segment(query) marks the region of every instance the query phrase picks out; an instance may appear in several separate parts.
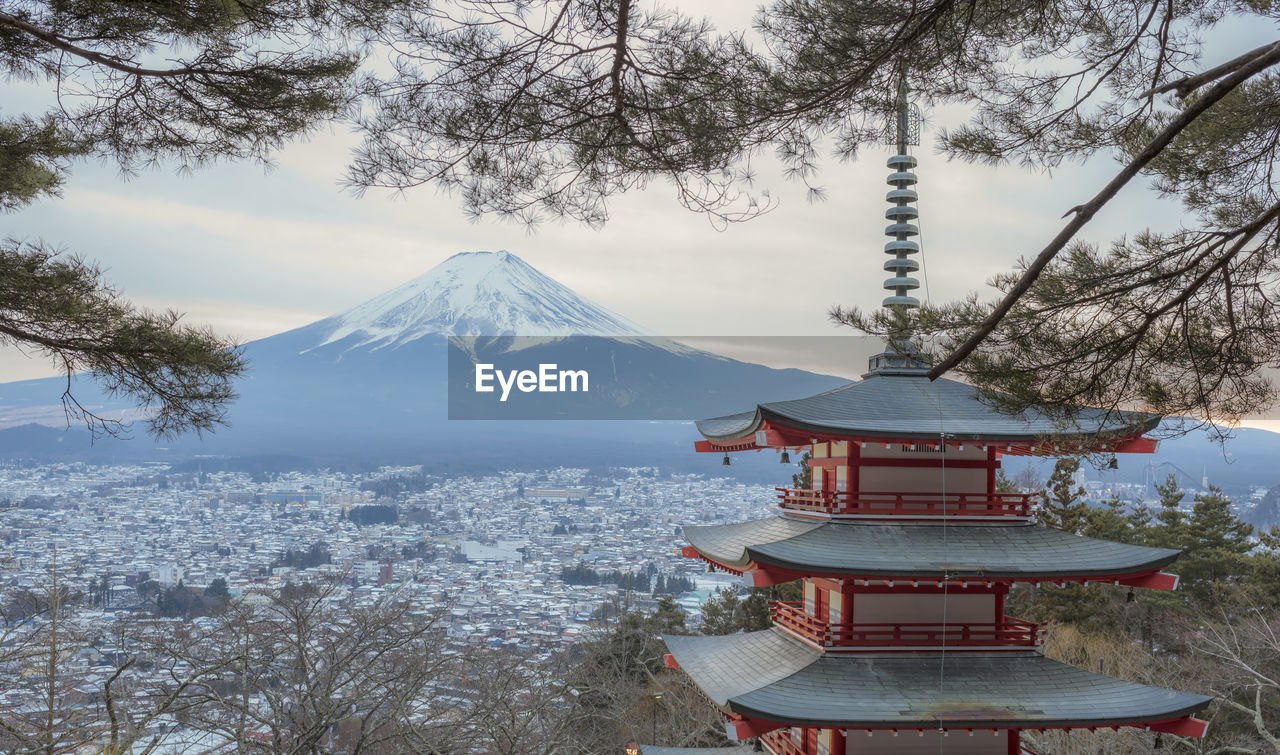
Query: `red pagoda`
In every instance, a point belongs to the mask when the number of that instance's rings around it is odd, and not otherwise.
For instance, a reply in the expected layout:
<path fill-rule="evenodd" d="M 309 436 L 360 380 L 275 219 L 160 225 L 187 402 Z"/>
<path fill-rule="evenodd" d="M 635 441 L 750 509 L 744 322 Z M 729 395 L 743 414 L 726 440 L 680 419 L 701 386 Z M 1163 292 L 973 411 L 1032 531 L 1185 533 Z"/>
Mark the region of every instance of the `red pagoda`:
<path fill-rule="evenodd" d="M 1005 456 L 1154 452 L 1156 443 L 1143 436 L 1159 422 L 1154 415 L 1081 410 L 1070 429 L 1044 414 L 1004 415 L 992 409 L 965 383 L 926 377 L 927 369 L 901 342 L 872 358 L 869 371 L 860 381 L 808 398 L 759 405 L 749 412 L 699 422 L 698 451 L 721 454 L 767 449 L 810 454 L 811 485 L 802 489 L 779 489 L 777 515 L 743 523 L 685 528 L 685 554 L 757 587 L 801 580 L 803 601 L 774 604 L 769 630 L 725 636 L 667 636 L 667 666 L 682 669 L 725 716 L 730 740 L 758 739 L 767 751 L 783 755 L 911 753 L 1025 753 L 1020 736 L 1024 730 L 1137 727 L 1191 737 L 1203 736 L 1206 723 L 1193 717 L 1211 698 L 1118 680 L 1049 659 L 1040 652 L 1042 633 L 1037 625 L 1005 614 L 1005 600 L 1014 583 L 1103 583 L 1153 589 L 1175 589 L 1178 578 L 1161 570 L 1177 558 L 1178 551 L 1113 543 L 1065 533 L 1034 524 L 1031 496 L 997 492 L 997 473 Z M 914 157 L 907 154 L 906 115 L 899 117 L 898 154 L 890 159 L 887 261 L 887 307 L 915 307 L 917 261 Z M 646 746 L 645 753 L 679 752 Z"/>

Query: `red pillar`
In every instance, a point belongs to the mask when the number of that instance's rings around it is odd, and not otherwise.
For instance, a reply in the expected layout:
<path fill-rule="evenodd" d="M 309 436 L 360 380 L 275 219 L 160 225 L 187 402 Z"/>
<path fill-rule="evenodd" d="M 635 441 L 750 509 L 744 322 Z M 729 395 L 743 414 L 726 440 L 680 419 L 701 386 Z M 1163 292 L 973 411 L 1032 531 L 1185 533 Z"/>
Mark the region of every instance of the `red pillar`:
<path fill-rule="evenodd" d="M 992 444 L 987 447 L 987 458 L 988 462 L 987 473 L 987 494 L 989 499 L 993 499 L 996 492 L 996 486 L 998 463 L 998 448 Z"/>
<path fill-rule="evenodd" d="M 850 440 L 848 444 L 848 454 L 846 463 L 848 464 L 848 497 L 845 501 L 856 499 L 860 497 L 860 472 L 861 466 L 858 462 L 861 457 L 861 443 L 856 440 Z"/>

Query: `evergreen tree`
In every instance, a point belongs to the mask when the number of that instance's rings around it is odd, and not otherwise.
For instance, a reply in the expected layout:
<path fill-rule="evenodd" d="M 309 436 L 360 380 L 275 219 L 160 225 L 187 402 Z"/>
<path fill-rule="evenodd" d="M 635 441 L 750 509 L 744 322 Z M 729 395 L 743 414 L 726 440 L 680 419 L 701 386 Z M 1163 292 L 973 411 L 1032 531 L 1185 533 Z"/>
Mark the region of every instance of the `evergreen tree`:
<path fill-rule="evenodd" d="M 1065 457 L 1057 460 L 1054 470 L 1046 484 L 1044 499 L 1037 513 L 1038 522 L 1044 526 L 1075 534 L 1081 532 L 1085 525 L 1088 513 L 1088 505 L 1082 501 L 1084 490 L 1075 485 L 1075 475 L 1079 468 L 1080 462 L 1078 458 Z"/>
<path fill-rule="evenodd" d="M 686 631 L 685 616 L 683 611 L 671 596 L 665 596 L 660 598 L 649 620 L 652 627 L 659 634 L 676 634 Z"/>
<path fill-rule="evenodd" d="M 1156 488 L 1159 497 L 1159 508 L 1155 514 L 1155 521 L 1150 528 L 1148 538 L 1152 546 L 1183 550 L 1189 542 L 1189 537 L 1186 514 L 1181 509 L 1184 493 L 1180 490 L 1174 475 L 1170 474 L 1163 483 L 1157 483 Z"/>
<path fill-rule="evenodd" d="M 744 598 L 735 588 L 722 588 L 708 598 L 701 608 L 703 613 L 701 632 L 708 635 L 718 635 L 757 631 L 767 629 L 771 624 L 770 598 L 771 588 L 748 588 Z"/>
<path fill-rule="evenodd" d="M 741 600 L 736 589 L 732 588 L 720 588 L 701 606 L 702 620 L 701 633 L 708 635 L 723 635 L 736 633 L 742 628 L 740 614 Z"/>
<path fill-rule="evenodd" d="M 1127 510 L 1125 502 L 1117 499 L 1107 501 L 1100 507 L 1091 507 L 1087 509 L 1081 534 L 1097 539 L 1132 544 L 1142 544 L 1147 538 L 1147 529 L 1151 520 L 1151 514 L 1146 508 L 1140 507 L 1132 511 Z"/>
<path fill-rule="evenodd" d="M 1254 548 L 1252 525 L 1238 520 L 1230 510 L 1231 502 L 1217 488 L 1211 487 L 1209 494 L 1196 496 L 1186 527 L 1185 551 L 1175 563 L 1176 571 L 1181 577 L 1180 588 L 1204 605 L 1209 606 L 1225 587 L 1238 585 L 1253 568 L 1248 555 Z"/>
<path fill-rule="evenodd" d="M 1059 621 L 1086 625 L 1105 624 L 1115 620 L 1106 609 L 1110 599 L 1107 590 L 1096 585 L 1068 583 L 1062 586 L 1046 582 L 1035 585 L 1016 585 L 1010 595 L 1010 604 L 1014 611 L 1036 621 Z M 1074 534 L 1082 534 L 1093 518 L 1089 506 L 1081 499 L 1085 492 L 1075 484 L 1075 476 L 1080 464 L 1079 458 L 1059 458 L 1044 490 L 1042 503 L 1037 513 L 1038 524 Z"/>
<path fill-rule="evenodd" d="M 741 602 L 742 622 L 742 629 L 746 632 L 758 631 L 769 628 L 772 624 L 770 598 L 771 588 L 748 588 L 747 597 Z"/>
<path fill-rule="evenodd" d="M 211 581 L 205 589 L 204 593 L 205 597 L 217 602 L 224 602 L 230 599 L 230 595 L 226 579 L 219 577 Z"/>
<path fill-rule="evenodd" d="M 812 457 L 810 452 L 806 450 L 801 456 L 799 463 L 800 470 L 792 475 L 792 485 L 793 489 L 810 489 L 812 486 L 812 470 L 809 463 Z"/>

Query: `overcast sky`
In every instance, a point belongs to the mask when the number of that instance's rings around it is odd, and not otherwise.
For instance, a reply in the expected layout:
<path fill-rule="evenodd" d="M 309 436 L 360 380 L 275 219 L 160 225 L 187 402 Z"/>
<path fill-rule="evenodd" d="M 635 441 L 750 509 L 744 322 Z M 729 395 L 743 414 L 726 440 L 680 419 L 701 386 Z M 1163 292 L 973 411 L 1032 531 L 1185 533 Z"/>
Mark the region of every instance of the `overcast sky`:
<path fill-rule="evenodd" d="M 403 195 L 372 191 L 357 199 L 337 184 L 355 138 L 339 127 L 284 149 L 272 171 L 250 164 L 221 165 L 180 176 L 165 166 L 124 181 L 111 166 L 86 163 L 77 166 L 61 200 L 46 200 L 15 215 L 0 216 L 3 234 L 49 242 L 98 261 L 108 270 L 107 280 L 142 306 L 183 310 L 189 318 L 246 341 L 318 320 L 404 282 L 460 251 L 507 249 L 581 294 L 658 333 L 720 335 L 829 335 L 839 333 L 824 314 L 833 303 L 873 305 L 882 298 L 887 147 L 869 149 L 854 163 L 826 160 L 819 180 L 828 193 L 825 202 L 808 203 L 803 186 L 782 180 L 765 159 L 761 181 L 782 203 L 769 215 L 722 231 L 679 206 L 671 189 L 662 183 L 611 201 L 611 221 L 601 230 L 549 221 L 532 233 L 498 220 L 467 221 L 456 198 L 425 187 Z M 1011 166 L 995 168 L 948 162 L 933 152 L 934 127 L 955 124 L 962 112 L 927 112 L 918 186 L 928 296 L 943 301 L 986 289 L 986 280 L 1039 250 L 1060 229 L 1064 211 L 1090 198 L 1118 167 L 1107 158 L 1045 174 Z M 1086 228 L 1085 238 L 1103 242 L 1149 225 L 1166 228 L 1178 223 L 1180 208 L 1135 181 Z M 688 13 L 704 7 L 722 29 L 739 28 L 748 21 L 747 2 L 678 2 Z M 8 349 L 0 354 L 0 381 L 51 375 L 50 365 Z M 1264 40 L 1271 29 L 1237 31 L 1205 52 L 1212 65 Z"/>

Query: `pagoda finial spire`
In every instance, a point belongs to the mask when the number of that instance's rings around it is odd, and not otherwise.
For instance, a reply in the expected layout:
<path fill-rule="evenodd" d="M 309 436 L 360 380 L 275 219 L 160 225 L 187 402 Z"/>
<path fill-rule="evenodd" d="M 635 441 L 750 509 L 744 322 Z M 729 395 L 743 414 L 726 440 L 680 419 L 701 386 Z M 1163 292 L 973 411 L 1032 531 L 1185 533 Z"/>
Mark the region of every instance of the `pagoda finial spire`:
<path fill-rule="evenodd" d="M 884 264 L 884 269 L 895 276 L 884 282 L 884 288 L 893 294 L 882 301 L 886 308 L 902 307 L 910 308 L 919 307 L 919 300 L 907 293 L 919 288 L 919 281 L 908 274 L 920 270 L 920 264 L 911 257 L 919 253 L 919 244 L 911 238 L 919 236 L 919 226 L 914 222 L 918 217 L 918 209 L 913 205 L 919 197 L 913 187 L 918 181 L 913 169 L 917 164 L 917 159 L 909 154 L 909 147 L 919 143 L 919 121 L 908 100 L 908 89 L 905 67 L 900 69 L 896 110 L 894 141 L 898 152 L 888 160 L 887 166 L 895 171 L 888 176 L 887 181 L 893 188 L 885 197 L 891 205 L 885 216 L 891 223 L 884 232 L 893 239 L 885 245 L 885 253 L 894 256 Z"/>
<path fill-rule="evenodd" d="M 884 233 L 892 239 L 885 245 L 884 252 L 893 257 L 884 263 L 884 267 L 892 276 L 882 286 L 892 294 L 883 300 L 883 307 L 898 312 L 919 306 L 919 300 L 909 293 L 921 287 L 919 281 L 910 275 L 920 269 L 920 263 L 912 257 L 920 253 L 920 245 L 912 238 L 919 237 L 918 210 L 914 204 L 919 198 L 914 188 L 918 178 L 913 170 L 917 165 L 917 159 L 909 154 L 909 147 L 919 144 L 919 113 L 909 102 L 905 65 L 899 69 L 898 88 L 893 120 L 886 136 L 886 142 L 897 147 L 897 153 L 888 160 L 887 166 L 894 171 L 886 179 L 891 188 L 886 197 L 890 205 L 884 216 L 890 221 Z M 891 333 L 886 351 L 871 358 L 869 367 L 872 372 L 903 369 L 914 372 L 926 365 L 915 357 L 908 332 Z"/>

